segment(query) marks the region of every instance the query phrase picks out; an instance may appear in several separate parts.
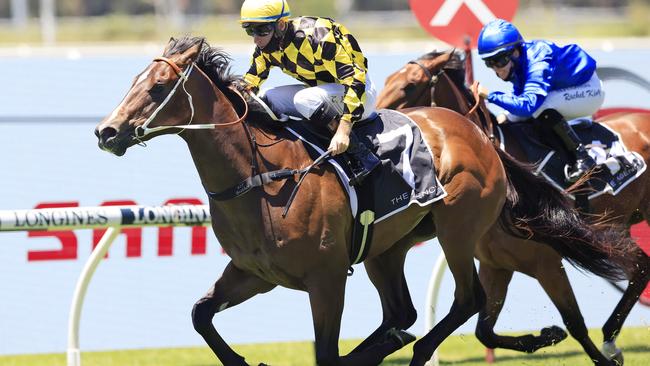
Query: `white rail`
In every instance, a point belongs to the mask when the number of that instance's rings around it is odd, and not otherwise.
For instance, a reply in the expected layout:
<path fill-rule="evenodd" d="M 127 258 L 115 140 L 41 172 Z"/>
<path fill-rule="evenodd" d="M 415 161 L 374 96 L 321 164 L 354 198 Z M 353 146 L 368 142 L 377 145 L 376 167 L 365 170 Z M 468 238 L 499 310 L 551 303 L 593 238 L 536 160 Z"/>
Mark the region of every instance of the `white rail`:
<path fill-rule="evenodd" d="M 430 278 L 428 288 L 425 309 L 425 325 L 424 334 L 428 333 L 436 324 L 436 309 L 440 288 L 445 271 L 447 267 L 447 262 L 444 253 L 441 253 L 437 259 Z M 435 351 L 430 360 L 426 364 L 426 366 L 439 366 L 439 361 L 437 351 Z"/>
<path fill-rule="evenodd" d="M 209 208 L 205 205 L 170 205 L 168 206 L 122 206 L 59 208 L 27 210 L 6 210 L 0 211 L 0 231 L 23 231 L 108 228 L 105 233 L 85 264 L 76 285 L 69 314 L 67 357 L 67 366 L 81 366 L 81 360 L 79 342 L 79 329 L 82 306 L 88 286 L 97 267 L 119 233 L 122 227 L 165 226 L 201 226 L 210 224 Z"/>

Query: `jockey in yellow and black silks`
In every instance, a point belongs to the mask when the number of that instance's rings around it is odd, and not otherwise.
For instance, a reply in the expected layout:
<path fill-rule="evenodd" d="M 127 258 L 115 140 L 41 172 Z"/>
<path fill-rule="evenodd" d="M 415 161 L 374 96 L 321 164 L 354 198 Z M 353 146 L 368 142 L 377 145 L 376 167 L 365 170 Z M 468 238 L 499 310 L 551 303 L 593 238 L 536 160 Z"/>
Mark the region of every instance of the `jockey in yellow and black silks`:
<path fill-rule="evenodd" d="M 266 90 L 261 94 L 276 114 L 301 117 L 326 125 L 334 126 L 335 132 L 329 147 L 334 155 L 347 152 L 351 159 L 354 176 L 352 184 L 358 183 L 381 162 L 351 133 L 354 122 L 373 116 L 376 92 L 367 73 L 368 63 L 356 40 L 344 26 L 328 18 L 312 17 L 291 18 L 290 8 L 286 0 L 246 0 L 242 5 L 240 22 L 245 30 L 253 39 L 256 46 L 250 67 L 243 79 L 254 92 L 258 92 L 260 85 L 268 78 L 271 67 L 278 67 L 285 73 L 298 80 L 302 84 L 282 86 Z"/>

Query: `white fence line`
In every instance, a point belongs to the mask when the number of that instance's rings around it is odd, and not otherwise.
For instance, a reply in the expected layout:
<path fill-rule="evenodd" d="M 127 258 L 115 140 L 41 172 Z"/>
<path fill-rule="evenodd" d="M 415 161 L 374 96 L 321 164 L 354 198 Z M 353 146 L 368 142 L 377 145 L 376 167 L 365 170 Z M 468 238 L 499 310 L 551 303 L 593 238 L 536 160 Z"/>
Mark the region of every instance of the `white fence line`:
<path fill-rule="evenodd" d="M 447 262 L 444 253 L 441 253 L 438 257 L 434 266 L 429 282 L 425 307 L 425 325 L 424 334 L 426 334 L 436 325 L 436 308 L 441 285 L 447 266 Z M 439 364 L 438 352 L 436 350 L 429 361 L 425 364 L 428 366 L 438 366 Z"/>
<path fill-rule="evenodd" d="M 202 226 L 211 223 L 208 205 L 170 205 L 168 206 L 119 206 L 91 207 L 59 208 L 27 210 L 0 210 L 0 231 L 24 231 L 107 228 L 98 245 L 94 248 L 81 273 L 76 285 L 69 314 L 67 357 L 67 366 L 81 366 L 81 360 L 79 342 L 79 329 L 82 306 L 88 286 L 97 267 L 120 232 L 121 227 L 164 226 Z"/>

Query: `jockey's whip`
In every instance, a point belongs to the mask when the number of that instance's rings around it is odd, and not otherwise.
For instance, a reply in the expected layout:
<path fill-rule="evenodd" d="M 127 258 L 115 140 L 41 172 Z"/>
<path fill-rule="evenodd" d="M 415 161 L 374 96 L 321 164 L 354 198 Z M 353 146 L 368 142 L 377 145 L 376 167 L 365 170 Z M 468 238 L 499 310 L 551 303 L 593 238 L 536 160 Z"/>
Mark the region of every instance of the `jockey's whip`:
<path fill-rule="evenodd" d="M 294 188 L 285 207 L 283 212 L 282 217 L 285 218 L 292 203 L 296 195 L 299 188 L 307 175 L 312 169 L 316 167 L 331 155 L 332 151 L 328 150 L 322 154 L 310 165 L 306 168 L 302 170 L 298 182 Z"/>

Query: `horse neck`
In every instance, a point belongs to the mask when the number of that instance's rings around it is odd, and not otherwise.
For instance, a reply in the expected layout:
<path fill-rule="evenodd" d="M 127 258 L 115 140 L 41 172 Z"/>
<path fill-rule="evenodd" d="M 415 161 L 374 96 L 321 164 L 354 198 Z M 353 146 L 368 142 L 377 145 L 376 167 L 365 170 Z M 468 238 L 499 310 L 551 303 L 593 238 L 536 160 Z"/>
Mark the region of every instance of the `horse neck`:
<path fill-rule="evenodd" d="M 215 128 L 211 130 L 185 130 L 181 135 L 187 144 L 202 182 L 206 190 L 213 192 L 220 192 L 240 182 L 251 175 L 252 147 L 243 123 L 231 125 Z M 221 124 L 236 121 L 239 117 L 233 105 L 222 91 L 218 88 L 203 74 L 205 78 L 204 82 L 192 92 L 195 103 L 195 123 L 212 123 Z"/>

